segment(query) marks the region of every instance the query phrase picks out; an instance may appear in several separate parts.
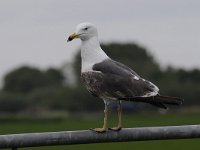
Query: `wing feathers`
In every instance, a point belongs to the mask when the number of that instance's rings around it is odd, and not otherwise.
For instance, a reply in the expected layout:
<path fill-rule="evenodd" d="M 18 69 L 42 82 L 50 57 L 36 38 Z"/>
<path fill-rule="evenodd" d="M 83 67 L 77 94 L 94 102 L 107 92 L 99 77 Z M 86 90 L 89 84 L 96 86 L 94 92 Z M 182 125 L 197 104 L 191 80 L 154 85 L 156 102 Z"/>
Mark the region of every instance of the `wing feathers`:
<path fill-rule="evenodd" d="M 155 95 L 157 96 L 147 97 L 138 97 L 126 98 L 122 98 L 119 100 L 133 101 L 140 102 L 149 103 L 156 106 L 164 107 L 166 107 L 162 105 L 166 104 L 173 105 L 180 105 L 182 104 L 184 100 L 181 98 L 175 97 L 165 96 L 159 95 Z"/>

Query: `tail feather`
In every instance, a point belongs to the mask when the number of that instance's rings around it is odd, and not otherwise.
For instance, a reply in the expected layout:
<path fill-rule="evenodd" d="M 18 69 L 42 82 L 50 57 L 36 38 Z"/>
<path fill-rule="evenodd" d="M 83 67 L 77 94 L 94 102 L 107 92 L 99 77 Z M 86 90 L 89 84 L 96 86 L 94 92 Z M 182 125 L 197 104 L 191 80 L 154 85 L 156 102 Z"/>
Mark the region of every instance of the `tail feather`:
<path fill-rule="evenodd" d="M 182 104 L 184 100 L 181 98 L 175 97 L 165 96 L 159 95 L 155 95 L 157 96 L 145 97 L 139 97 L 123 98 L 119 100 L 123 100 L 130 101 L 140 102 L 149 103 L 158 107 L 164 108 L 166 109 L 167 107 L 163 104 L 174 105 L 180 105 Z"/>

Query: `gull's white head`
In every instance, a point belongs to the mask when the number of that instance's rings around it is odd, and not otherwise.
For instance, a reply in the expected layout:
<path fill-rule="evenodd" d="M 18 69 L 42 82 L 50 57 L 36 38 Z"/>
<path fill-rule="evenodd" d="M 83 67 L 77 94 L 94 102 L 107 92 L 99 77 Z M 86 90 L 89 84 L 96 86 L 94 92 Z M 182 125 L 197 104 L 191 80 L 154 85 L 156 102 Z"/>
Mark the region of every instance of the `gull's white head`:
<path fill-rule="evenodd" d="M 98 34 L 97 29 L 92 23 L 86 22 L 84 23 L 78 24 L 76 28 L 76 32 L 69 36 L 68 41 L 71 41 L 76 38 L 80 38 L 83 42 L 84 41 L 96 36 L 97 38 Z"/>

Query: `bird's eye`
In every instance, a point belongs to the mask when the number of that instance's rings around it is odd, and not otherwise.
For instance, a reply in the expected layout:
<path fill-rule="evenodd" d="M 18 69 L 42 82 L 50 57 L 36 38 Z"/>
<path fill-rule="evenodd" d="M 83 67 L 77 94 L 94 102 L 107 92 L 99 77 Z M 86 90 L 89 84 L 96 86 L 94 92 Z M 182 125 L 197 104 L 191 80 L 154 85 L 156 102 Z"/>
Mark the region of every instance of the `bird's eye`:
<path fill-rule="evenodd" d="M 84 29 L 84 30 L 88 30 L 88 27 L 87 27 L 85 28 Z"/>

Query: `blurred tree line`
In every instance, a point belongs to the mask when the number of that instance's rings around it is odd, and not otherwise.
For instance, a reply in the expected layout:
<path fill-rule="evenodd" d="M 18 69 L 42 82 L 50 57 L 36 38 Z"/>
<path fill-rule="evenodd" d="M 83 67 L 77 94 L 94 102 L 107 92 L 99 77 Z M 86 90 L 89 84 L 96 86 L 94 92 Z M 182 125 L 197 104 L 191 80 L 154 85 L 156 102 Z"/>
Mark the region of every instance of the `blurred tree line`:
<path fill-rule="evenodd" d="M 79 84 L 75 87 L 71 87 L 64 82 L 67 78 L 60 69 L 50 68 L 44 71 L 31 67 L 23 66 L 8 73 L 4 78 L 4 83 L 0 93 L 0 112 L 19 112 L 47 110 L 49 111 L 54 110 L 58 111 L 65 110 L 70 112 L 77 111 L 97 111 L 103 108 L 103 102 L 100 100 L 90 95 L 82 84 Z M 185 99 L 184 106 L 193 105 L 200 105 L 200 101 L 198 99 L 200 96 L 200 70 L 196 69 L 190 70 L 178 69 L 170 67 L 164 70 L 161 69 L 159 64 L 151 54 L 144 48 L 132 43 L 123 44 L 113 43 L 112 44 L 102 45 L 102 49 L 112 58 L 125 64 L 136 71 L 140 75 L 158 85 L 161 94 L 175 96 L 179 96 Z M 78 76 L 78 83 L 80 83 L 80 68 L 81 63 L 80 56 L 80 52 L 75 56 L 75 61 L 73 65 L 76 70 L 74 75 Z"/>

